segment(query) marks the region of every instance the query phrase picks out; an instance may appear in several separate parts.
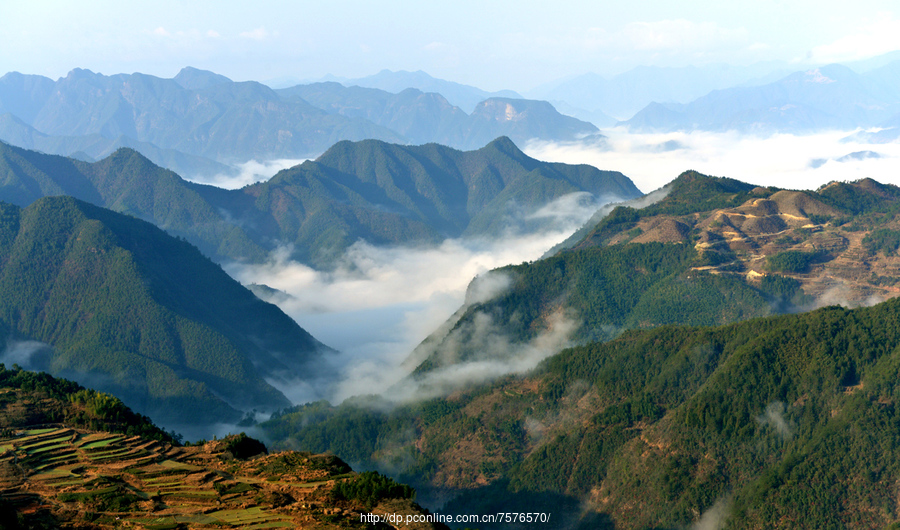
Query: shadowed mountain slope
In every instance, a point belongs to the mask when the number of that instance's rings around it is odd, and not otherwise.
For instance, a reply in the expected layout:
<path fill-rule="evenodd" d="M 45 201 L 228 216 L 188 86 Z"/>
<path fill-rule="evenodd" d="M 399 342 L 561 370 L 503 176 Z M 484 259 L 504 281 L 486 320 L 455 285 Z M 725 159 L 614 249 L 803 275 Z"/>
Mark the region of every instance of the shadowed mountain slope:
<path fill-rule="evenodd" d="M 186 242 L 171 237 L 151 224 L 66 197 L 41 198 L 25 209 L 3 204 L 0 230 L 0 331 L 9 342 L 5 356 L 31 349 L 31 354 L 23 357 L 30 367 L 65 375 L 121 397 L 127 404 L 167 425 L 180 424 L 206 425 L 223 421 L 236 421 L 244 410 L 275 410 L 290 402 L 266 380 L 276 384 L 302 376 L 314 377 L 316 363 L 328 350 L 273 305 L 261 301 Z"/>

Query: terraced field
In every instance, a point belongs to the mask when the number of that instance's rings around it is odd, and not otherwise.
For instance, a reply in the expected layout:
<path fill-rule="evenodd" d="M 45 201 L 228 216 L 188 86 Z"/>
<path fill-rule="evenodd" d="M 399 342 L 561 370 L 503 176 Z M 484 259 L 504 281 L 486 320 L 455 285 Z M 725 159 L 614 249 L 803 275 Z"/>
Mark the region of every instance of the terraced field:
<path fill-rule="evenodd" d="M 102 528 L 139 528 L 154 529 L 197 528 L 289 528 L 366 527 L 360 520 L 360 511 L 375 511 L 349 501 L 337 501 L 330 491 L 336 482 L 355 476 L 344 463 L 332 456 L 291 452 L 260 456 L 247 460 L 237 460 L 227 453 L 224 441 L 212 441 L 201 447 L 182 447 L 118 434 L 100 433 L 62 427 L 6 432 L 0 440 L 0 500 L 26 514 L 45 513 L 49 520 L 81 522 Z"/>

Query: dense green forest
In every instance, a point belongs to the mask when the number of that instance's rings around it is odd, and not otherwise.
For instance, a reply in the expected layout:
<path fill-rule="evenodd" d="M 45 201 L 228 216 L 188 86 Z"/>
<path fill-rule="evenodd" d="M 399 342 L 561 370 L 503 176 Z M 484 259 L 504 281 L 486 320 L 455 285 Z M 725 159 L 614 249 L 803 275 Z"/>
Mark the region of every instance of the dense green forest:
<path fill-rule="evenodd" d="M 305 447 L 336 452 L 357 466 L 385 471 L 416 487 L 420 498 L 456 492 L 444 510 L 495 512 L 541 509 L 579 515 L 555 522 L 556 527 L 613 528 L 684 528 L 703 519 L 730 528 L 882 527 L 900 520 L 892 489 L 900 476 L 900 464 L 883 455 L 896 453 L 900 419 L 894 412 L 896 361 L 900 356 L 900 302 L 893 299 L 870 308 L 848 309 L 832 306 L 807 313 L 776 316 L 814 306 L 823 277 L 846 278 L 864 300 L 894 274 L 889 257 L 895 253 L 899 189 L 869 181 L 830 184 L 812 193 L 777 190 L 689 172 L 676 179 L 665 198 L 644 209 L 620 206 L 556 255 L 490 272 L 505 277 L 507 286 L 490 299 L 471 302 L 419 348 L 427 354 L 412 377 L 421 381 L 468 361 L 497 360 L 481 325 L 490 322 L 490 336 L 508 336 L 514 347 L 544 335 L 555 323 L 548 317 L 561 311 L 580 324 L 569 338 L 577 345 L 548 358 L 532 371 L 428 400 L 398 403 L 376 396 L 354 398 L 334 407 L 323 401 L 286 409 L 261 426 L 274 447 Z"/>
<path fill-rule="evenodd" d="M 273 410 L 290 404 L 282 394 L 263 379 L 288 372 L 313 374 L 313 361 L 329 351 L 274 305 L 263 302 L 188 243 L 169 236 L 151 224 L 66 197 L 47 197 L 24 209 L 0 203 L 0 336 L 12 345 L 40 341 L 39 354 L 28 356 L 29 367 L 80 380 L 119 397 L 135 409 L 167 425 L 178 423 L 201 425 L 241 418 L 241 409 Z"/>
<path fill-rule="evenodd" d="M 479 329 L 474 324 L 480 314 L 490 315 L 496 332 L 511 337 L 520 342 L 526 342 L 547 331 L 546 316 L 556 311 L 568 311 L 579 325 L 570 338 L 575 342 L 609 340 L 626 329 L 651 327 L 668 324 L 703 325 L 722 324 L 769 314 L 776 308 L 802 295 L 800 285 L 778 274 L 767 275 L 765 282 L 749 283 L 741 276 L 717 275 L 692 269 L 706 264 L 703 254 L 687 244 L 650 243 L 577 248 L 533 263 L 504 267 L 491 272 L 513 278 L 510 288 L 491 300 L 468 306 L 453 326 L 428 338 L 414 355 L 430 353 L 416 369 L 416 373 L 425 373 L 450 363 L 477 359 L 484 350 L 474 337 Z M 448 356 L 448 342 L 456 345 Z"/>
<path fill-rule="evenodd" d="M 892 300 L 870 308 L 850 310 L 832 306 L 804 314 L 762 318 L 720 327 L 670 327 L 627 332 L 615 340 L 565 350 L 523 377 L 510 377 L 486 387 L 392 409 L 363 398 L 334 408 L 322 402 L 288 409 L 262 426 L 270 439 L 318 450 L 333 450 L 353 462 L 394 470 L 418 488 L 441 485 L 468 491 L 453 505 L 459 508 L 476 499 L 486 512 L 507 510 L 532 493 L 558 496 L 559 502 L 584 501 L 601 517 L 590 521 L 613 521 L 616 528 L 681 528 L 718 503 L 726 507 L 728 528 L 878 526 L 900 520 L 892 488 L 900 476 L 900 460 L 891 457 L 899 448 L 900 417 L 895 406 L 900 349 L 900 301 Z"/>

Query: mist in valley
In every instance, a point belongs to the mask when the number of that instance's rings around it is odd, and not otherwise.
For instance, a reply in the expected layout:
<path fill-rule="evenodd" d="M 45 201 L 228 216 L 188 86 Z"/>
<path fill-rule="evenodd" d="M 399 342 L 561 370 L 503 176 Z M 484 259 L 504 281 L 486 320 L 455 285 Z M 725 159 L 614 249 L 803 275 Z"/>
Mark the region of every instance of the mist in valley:
<path fill-rule="evenodd" d="M 288 259 L 289 248 L 274 252 L 269 262 L 259 265 L 232 264 L 225 269 L 243 284 L 262 284 L 279 291 L 268 297 L 314 336 L 340 352 L 330 359 L 334 379 L 310 385 L 299 381 L 290 387 L 276 386 L 294 402 L 300 403 L 324 397 L 335 404 L 353 395 L 384 393 L 407 375 L 414 366 L 404 362 L 417 345 L 451 317 L 466 301 L 466 290 L 473 279 L 499 267 L 535 260 L 582 225 L 598 208 L 618 199 L 614 197 L 593 197 L 585 192 L 562 197 L 533 211 L 524 211 L 509 219 L 502 235 L 492 239 L 480 237 L 448 239 L 436 246 L 374 246 L 362 241 L 351 246 L 333 270 L 321 271 Z M 566 342 L 558 339 L 559 346 L 549 347 L 539 340 L 541 356 L 532 351 L 526 356 L 530 361 L 503 367 L 493 366 L 488 373 L 495 376 L 531 368 L 542 358 L 559 350 Z M 481 282 L 493 287 L 480 291 L 479 298 L 484 301 L 501 292 L 502 286 L 495 282 Z M 537 220 L 541 221 L 539 230 L 524 230 Z M 450 379 L 472 383 L 472 378 L 454 376 Z"/>
<path fill-rule="evenodd" d="M 200 184 L 210 185 L 228 190 L 237 189 L 259 182 L 268 180 L 279 171 L 293 167 L 302 163 L 308 159 L 275 159 L 263 161 L 251 160 L 232 166 L 233 171 L 227 174 L 219 174 L 211 176 L 185 176 L 186 180 Z"/>
<path fill-rule="evenodd" d="M 560 314 L 555 332 L 525 345 L 509 341 L 487 317 L 477 320 L 484 350 L 503 351 L 502 360 L 482 360 L 438 371 L 414 385 L 398 385 L 418 363 L 409 355 L 428 336 L 449 320 L 466 302 L 466 290 L 472 280 L 502 266 L 538 259 L 584 224 L 599 209 L 617 198 L 572 194 L 534 211 L 523 211 L 508 219 L 504 233 L 497 238 L 451 238 L 436 246 L 375 246 L 360 240 L 347 251 L 332 271 L 317 270 L 289 259 L 288 247 L 273 253 L 269 262 L 259 265 L 231 264 L 225 269 L 243 284 L 262 284 L 280 291 L 267 296 L 317 338 L 341 352 L 331 358 L 331 378 L 313 383 L 277 384 L 295 404 L 325 398 L 335 404 L 353 395 L 383 394 L 385 398 L 400 400 L 446 394 L 460 386 L 489 380 L 508 373 L 528 371 L 543 359 L 569 345 L 567 334 L 579 326 L 577 313 Z M 833 131 L 807 135 L 778 134 L 766 136 L 703 132 L 652 134 L 633 134 L 621 129 L 611 129 L 605 142 L 581 143 L 532 142 L 524 146 L 525 152 L 536 159 L 574 164 L 585 163 L 602 169 L 623 171 L 645 193 L 658 189 L 689 168 L 715 176 L 724 176 L 756 184 L 794 189 L 815 189 L 833 180 L 848 181 L 869 177 L 884 183 L 900 184 L 896 168 L 900 144 L 869 144 L 847 140 L 854 131 Z M 255 170 L 254 176 L 270 176 L 284 164 L 276 163 Z M 535 219 L 542 221 L 540 229 L 535 229 Z M 827 303 L 841 300 L 832 296 Z"/>

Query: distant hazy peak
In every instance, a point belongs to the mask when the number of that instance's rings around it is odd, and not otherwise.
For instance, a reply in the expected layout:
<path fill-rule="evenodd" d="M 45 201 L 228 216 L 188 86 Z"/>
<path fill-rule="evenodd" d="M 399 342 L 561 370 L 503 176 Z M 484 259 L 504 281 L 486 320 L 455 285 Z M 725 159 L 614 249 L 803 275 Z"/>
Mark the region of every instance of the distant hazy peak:
<path fill-rule="evenodd" d="M 231 79 L 219 74 L 209 71 L 188 66 L 181 69 L 177 75 L 172 79 L 182 87 L 189 90 L 196 90 L 205 89 L 215 85 L 222 84 L 233 83 Z"/>

